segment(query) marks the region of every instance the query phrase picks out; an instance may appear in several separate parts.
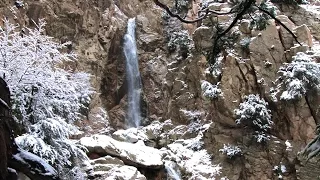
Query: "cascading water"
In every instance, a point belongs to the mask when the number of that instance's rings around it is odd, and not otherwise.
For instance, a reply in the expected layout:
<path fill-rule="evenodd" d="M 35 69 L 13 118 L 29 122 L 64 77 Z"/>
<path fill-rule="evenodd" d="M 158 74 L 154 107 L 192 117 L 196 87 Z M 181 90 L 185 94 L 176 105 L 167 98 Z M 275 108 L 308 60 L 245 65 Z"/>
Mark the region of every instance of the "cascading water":
<path fill-rule="evenodd" d="M 132 18 L 128 20 L 127 34 L 124 37 L 124 52 L 126 60 L 126 74 L 128 89 L 128 109 L 127 120 L 126 122 L 128 127 L 138 127 L 140 124 L 141 118 L 140 114 L 141 88 L 141 79 L 140 75 L 137 55 L 137 51 L 135 35 L 135 18 Z"/>
<path fill-rule="evenodd" d="M 171 161 L 165 161 L 165 163 L 164 163 L 166 171 L 167 171 L 168 179 L 170 178 L 174 180 L 181 180 L 180 173 L 178 170 L 175 170 L 176 166 L 177 165 L 173 162 Z"/>

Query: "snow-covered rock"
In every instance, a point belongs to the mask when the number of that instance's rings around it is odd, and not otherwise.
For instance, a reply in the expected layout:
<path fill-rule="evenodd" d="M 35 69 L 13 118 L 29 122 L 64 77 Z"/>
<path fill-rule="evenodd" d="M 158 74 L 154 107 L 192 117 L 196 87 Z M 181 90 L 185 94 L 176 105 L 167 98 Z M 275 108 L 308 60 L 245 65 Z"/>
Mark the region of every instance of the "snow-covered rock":
<path fill-rule="evenodd" d="M 113 157 L 106 155 L 108 156 L 101 157 L 97 159 L 91 160 L 91 164 L 113 164 L 120 165 L 124 165 L 123 161 L 117 158 Z"/>
<path fill-rule="evenodd" d="M 122 166 L 120 167 L 116 167 L 112 169 L 108 172 L 105 180 L 112 180 L 116 179 L 127 180 L 147 180 L 146 177 L 141 174 L 135 167 L 131 166 Z"/>
<path fill-rule="evenodd" d="M 135 143 L 139 141 L 139 140 L 143 140 L 147 139 L 146 134 L 141 131 L 140 131 L 136 128 L 128 128 L 130 129 L 122 130 L 124 129 L 118 130 L 112 134 L 112 137 L 117 140 L 126 142 Z"/>
<path fill-rule="evenodd" d="M 143 128 L 144 132 L 145 130 L 146 136 L 147 136 L 149 140 L 154 140 L 158 137 L 159 137 L 161 133 L 165 130 L 164 127 L 164 125 L 170 125 L 169 129 L 173 126 L 172 123 L 170 120 L 168 120 L 163 123 L 159 122 L 160 121 L 155 121 L 153 122 L 149 125 Z M 172 126 L 170 126 L 171 124 Z"/>
<path fill-rule="evenodd" d="M 122 180 L 146 180 L 146 177 L 139 172 L 136 167 L 124 165 L 122 166 L 117 165 L 119 166 L 115 166 L 111 167 L 108 171 L 100 170 L 102 171 L 97 171 L 92 174 L 92 178 L 93 178 L 96 180 L 115 180 L 113 179 Z"/>
<path fill-rule="evenodd" d="M 16 154 L 12 155 L 13 162 L 15 163 L 19 163 L 21 168 L 30 169 L 30 173 L 28 174 L 36 175 L 33 177 L 37 178 L 38 177 L 43 178 L 54 179 L 58 179 L 58 174 L 56 170 L 45 161 L 39 157 L 29 152 L 19 149 L 18 148 L 18 152 Z"/>
<path fill-rule="evenodd" d="M 192 150 L 191 146 L 194 146 L 191 144 L 198 144 L 198 143 L 186 141 L 181 140 L 181 141 L 173 143 L 168 145 L 168 149 L 163 148 L 164 154 L 164 159 L 167 163 L 167 161 L 171 161 L 176 162 L 179 169 L 175 171 L 180 170 L 189 174 L 188 179 L 196 179 L 203 180 L 210 179 L 214 180 L 216 176 L 220 174 L 221 166 L 212 164 L 210 155 L 208 153 L 205 149 L 199 150 Z M 170 174 L 174 175 L 174 173 Z"/>
<path fill-rule="evenodd" d="M 157 149 L 151 147 L 135 144 L 124 142 L 117 141 L 110 137 L 105 135 L 96 135 L 89 137 L 84 137 L 80 139 L 80 144 L 86 147 L 89 151 L 89 153 L 94 153 L 114 156 L 118 157 L 122 160 L 127 164 L 133 165 L 137 167 L 144 167 L 148 168 L 159 169 L 163 167 L 163 163 L 161 159 L 161 152 Z"/>

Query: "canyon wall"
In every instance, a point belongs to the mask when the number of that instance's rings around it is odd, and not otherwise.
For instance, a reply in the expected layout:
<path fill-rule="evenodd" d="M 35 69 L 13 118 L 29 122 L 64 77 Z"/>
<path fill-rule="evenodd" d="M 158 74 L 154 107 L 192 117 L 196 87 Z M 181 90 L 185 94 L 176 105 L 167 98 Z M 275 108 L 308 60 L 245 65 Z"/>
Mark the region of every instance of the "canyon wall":
<path fill-rule="evenodd" d="M 216 76 L 209 72 L 206 57 L 201 53 L 211 48 L 213 44 L 210 38 L 214 33 L 208 20 L 204 20 L 201 27 L 183 24 L 175 19 L 166 17 L 161 9 L 150 0 L 75 0 L 24 0 L 24 7 L 16 7 L 13 2 L 2 0 L 0 4 L 0 14 L 23 26 L 33 27 L 39 18 L 44 18 L 47 23 L 45 33 L 56 38 L 60 42 L 72 41 L 69 51 L 77 52 L 79 61 L 71 66 L 74 71 L 85 71 L 92 74 L 91 82 L 96 91 L 91 103 L 88 117 L 83 119 L 78 125 L 85 135 L 101 133 L 109 133 L 125 127 L 126 102 L 125 62 L 122 46 L 128 18 L 136 17 L 137 29 L 137 44 L 140 69 L 143 87 L 142 106 L 143 125 L 147 125 L 154 121 L 163 121 L 170 119 L 174 125 L 188 125 L 194 122 L 211 123 L 203 138 L 205 148 L 213 158 L 213 161 L 223 167 L 221 177 L 225 176 L 231 179 L 278 179 L 279 173 L 274 167 L 284 165 L 287 171 L 281 173 L 283 179 L 313 179 L 317 174 L 304 173 L 309 165 L 297 155 L 315 136 L 315 129 L 320 120 L 319 109 L 319 96 L 312 92 L 296 102 L 273 101 L 270 93 L 278 76 L 278 70 L 283 63 L 291 62 L 292 56 L 299 52 L 305 52 L 315 46 L 313 42 L 320 36 L 317 19 L 318 15 L 301 8 L 294 11 L 288 7 L 281 7 L 277 17 L 295 32 L 300 42 L 304 42 L 304 46 L 294 46 L 295 41 L 288 32 L 272 20 L 264 31 L 251 31 L 244 20 L 235 28 L 240 37 L 237 43 L 244 38 L 250 38 L 251 42 L 247 49 L 249 53 L 240 48 L 235 49 L 235 53 L 228 53 L 220 59 L 221 63 L 217 70 L 221 72 Z M 274 124 L 271 130 L 271 139 L 267 145 L 257 145 L 252 141 L 251 134 L 235 123 L 236 117 L 234 111 L 244 99 L 245 95 L 258 94 L 268 102 Z M 228 159 L 219 152 L 223 145 L 229 143 L 241 146 L 243 153 L 241 157 L 234 160 Z M 223 95 L 212 100 L 204 97 L 201 85 L 203 80 L 219 86 Z M 226 3 L 215 3 L 215 10 L 220 10 L 227 7 Z M 193 11 L 197 6 L 196 1 L 190 9 L 189 18 L 195 18 Z M 227 21 L 231 18 L 225 15 L 218 17 L 223 21 Z M 286 142 L 290 142 L 292 146 L 289 151 Z M 171 49 L 170 41 L 176 42 Z M 190 113 L 197 114 L 190 119 Z M 313 53 L 314 57 L 318 57 L 317 53 Z"/>

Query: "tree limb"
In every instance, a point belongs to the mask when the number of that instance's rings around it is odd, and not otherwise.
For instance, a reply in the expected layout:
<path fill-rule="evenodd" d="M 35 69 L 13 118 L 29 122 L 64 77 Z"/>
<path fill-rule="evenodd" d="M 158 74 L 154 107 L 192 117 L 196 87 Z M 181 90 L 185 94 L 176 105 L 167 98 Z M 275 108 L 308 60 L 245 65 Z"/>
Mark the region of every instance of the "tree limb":
<path fill-rule="evenodd" d="M 228 28 L 221 33 L 218 34 L 214 40 L 214 44 L 212 52 L 213 54 L 211 55 L 214 55 L 217 47 L 218 45 L 218 41 L 230 31 L 235 25 L 240 18 L 241 20 L 241 18 L 250 7 L 254 4 L 255 0 L 250 0 L 246 1 L 242 9 L 236 16 L 232 22 L 228 27 Z M 212 57 L 208 60 L 209 62 L 209 64 L 214 64 L 214 57 Z"/>
<path fill-rule="evenodd" d="M 176 18 L 182 22 L 192 24 L 190 23 L 195 23 L 202 20 L 208 16 L 208 15 L 213 14 L 220 15 L 224 15 L 234 13 L 233 10 L 231 10 L 228 12 L 222 12 L 224 13 L 214 11 L 209 9 L 210 8 L 206 8 L 200 11 L 201 12 L 206 13 L 204 14 L 198 18 L 194 20 L 187 20 L 179 15 L 172 12 L 169 8 L 169 7 L 162 3 L 158 0 L 153 0 L 155 4 L 166 11 L 171 17 L 175 17 Z"/>
<path fill-rule="evenodd" d="M 284 24 L 278 19 L 268 11 L 256 5 L 254 6 L 256 7 L 262 12 L 267 14 L 268 15 L 278 23 L 290 33 L 298 44 L 301 46 L 303 45 L 298 41 L 298 40 L 296 35 Z"/>
<path fill-rule="evenodd" d="M 55 171 L 53 167 L 48 164 L 43 160 L 39 157 L 29 152 L 23 150 L 17 147 L 16 151 L 13 155 L 11 159 L 8 159 L 8 166 L 18 171 L 23 173 L 31 179 L 34 180 L 59 180 L 58 174 L 57 171 Z"/>

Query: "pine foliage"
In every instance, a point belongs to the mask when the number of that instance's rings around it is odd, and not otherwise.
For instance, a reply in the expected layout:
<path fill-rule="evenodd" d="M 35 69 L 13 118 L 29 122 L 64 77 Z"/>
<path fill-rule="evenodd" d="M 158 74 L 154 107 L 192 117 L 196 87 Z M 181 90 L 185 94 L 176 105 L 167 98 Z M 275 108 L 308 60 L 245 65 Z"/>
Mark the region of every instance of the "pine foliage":
<path fill-rule="evenodd" d="M 234 110 L 237 117 L 236 122 L 238 124 L 251 128 L 254 132 L 254 136 L 259 143 L 265 141 L 269 140 L 269 136 L 268 133 L 271 128 L 273 124 L 273 122 L 271 118 L 271 112 L 267 107 L 268 103 L 258 95 L 250 94 L 250 95 L 244 97 L 244 102 L 240 103 L 239 108 Z"/>
<path fill-rule="evenodd" d="M 319 63 L 314 62 L 309 56 L 301 52 L 298 52 L 291 63 L 287 63 L 282 66 L 279 70 L 280 76 L 277 80 L 278 85 L 276 89 L 275 88 L 273 94 L 274 96 L 281 91 L 280 100 L 296 100 L 302 97 L 310 91 L 319 91 L 320 87 L 320 67 Z"/>

